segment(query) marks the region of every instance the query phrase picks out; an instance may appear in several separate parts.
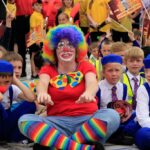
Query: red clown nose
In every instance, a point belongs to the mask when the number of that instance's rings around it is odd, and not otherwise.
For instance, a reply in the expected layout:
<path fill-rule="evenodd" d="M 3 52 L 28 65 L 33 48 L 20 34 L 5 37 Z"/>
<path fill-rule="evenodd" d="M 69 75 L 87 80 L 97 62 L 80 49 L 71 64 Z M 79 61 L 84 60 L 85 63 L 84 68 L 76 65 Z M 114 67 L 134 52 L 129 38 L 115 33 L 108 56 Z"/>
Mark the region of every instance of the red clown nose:
<path fill-rule="evenodd" d="M 69 48 L 65 46 L 63 49 L 63 51 L 67 52 L 69 49 Z"/>

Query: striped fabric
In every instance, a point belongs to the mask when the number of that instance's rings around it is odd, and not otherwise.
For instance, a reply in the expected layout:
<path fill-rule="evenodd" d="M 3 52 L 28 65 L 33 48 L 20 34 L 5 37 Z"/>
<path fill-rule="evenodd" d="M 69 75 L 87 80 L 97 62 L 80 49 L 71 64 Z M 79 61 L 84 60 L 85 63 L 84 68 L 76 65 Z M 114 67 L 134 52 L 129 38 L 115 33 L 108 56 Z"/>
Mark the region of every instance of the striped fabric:
<path fill-rule="evenodd" d="M 103 140 L 106 136 L 107 126 L 106 122 L 100 120 L 98 119 L 92 118 L 89 120 L 81 126 L 81 127 L 75 134 L 71 136 L 71 140 L 72 139 L 79 143 L 85 143 L 99 141 Z"/>
<path fill-rule="evenodd" d="M 38 143 L 44 146 L 53 147 L 58 148 L 56 149 L 69 150 L 93 150 L 94 148 L 94 146 L 84 144 L 80 144 L 67 137 L 63 135 L 57 130 L 55 128 L 51 127 L 47 124 L 43 122 L 31 121 L 24 121 L 26 122 L 22 122 L 21 125 L 20 129 L 23 134 L 36 143 Z"/>

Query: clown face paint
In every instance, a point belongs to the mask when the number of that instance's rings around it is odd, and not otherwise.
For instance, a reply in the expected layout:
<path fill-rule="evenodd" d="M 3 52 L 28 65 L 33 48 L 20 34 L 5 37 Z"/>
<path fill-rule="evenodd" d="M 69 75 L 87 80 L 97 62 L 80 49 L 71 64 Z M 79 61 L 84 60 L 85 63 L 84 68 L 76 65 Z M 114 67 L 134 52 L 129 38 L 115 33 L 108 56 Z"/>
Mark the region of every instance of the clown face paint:
<path fill-rule="evenodd" d="M 74 60 L 75 60 L 75 49 L 73 45 L 66 39 L 64 39 L 60 41 L 57 46 L 57 52 L 56 50 L 58 61 L 70 62 Z"/>

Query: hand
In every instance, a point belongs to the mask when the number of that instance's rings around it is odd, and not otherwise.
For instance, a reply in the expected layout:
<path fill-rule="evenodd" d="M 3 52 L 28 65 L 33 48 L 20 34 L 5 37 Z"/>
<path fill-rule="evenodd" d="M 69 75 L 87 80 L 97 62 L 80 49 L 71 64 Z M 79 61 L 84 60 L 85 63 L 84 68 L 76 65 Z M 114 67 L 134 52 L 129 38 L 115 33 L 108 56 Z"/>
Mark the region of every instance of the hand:
<path fill-rule="evenodd" d="M 110 16 L 108 16 L 105 21 L 107 23 L 113 22 L 112 21 L 111 19 Z"/>
<path fill-rule="evenodd" d="M 95 96 L 91 95 L 90 93 L 85 91 L 79 98 L 76 102 L 77 104 L 84 103 L 95 102 L 96 101 Z"/>
<path fill-rule="evenodd" d="M 135 40 L 134 35 L 134 33 L 132 32 L 128 32 L 128 35 L 131 41 L 134 41 Z"/>
<path fill-rule="evenodd" d="M 94 22 L 91 24 L 90 25 L 91 27 L 97 29 L 98 25 L 98 23 Z"/>
<path fill-rule="evenodd" d="M 38 103 L 42 104 L 47 105 L 47 104 L 54 105 L 54 103 L 51 99 L 51 97 L 48 93 L 42 92 L 38 94 L 37 99 Z"/>
<path fill-rule="evenodd" d="M 11 23 L 14 18 L 13 12 L 7 12 L 6 21 L 6 25 L 7 27 L 11 27 Z"/>
<path fill-rule="evenodd" d="M 0 91 L 0 103 L 3 99 L 3 95 Z"/>
<path fill-rule="evenodd" d="M 16 86 L 17 80 L 19 80 L 16 76 L 14 72 L 13 77 L 13 84 L 15 84 Z"/>

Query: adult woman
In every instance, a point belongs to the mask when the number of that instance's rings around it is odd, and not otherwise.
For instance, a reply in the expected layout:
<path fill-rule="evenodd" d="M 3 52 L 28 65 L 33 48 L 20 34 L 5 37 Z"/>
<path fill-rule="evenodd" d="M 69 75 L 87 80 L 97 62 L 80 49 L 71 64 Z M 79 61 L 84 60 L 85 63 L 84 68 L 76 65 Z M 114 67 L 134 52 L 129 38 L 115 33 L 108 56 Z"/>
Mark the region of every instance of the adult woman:
<path fill-rule="evenodd" d="M 87 52 L 87 45 L 84 38 L 83 34 L 79 28 L 75 26 L 67 25 L 59 25 L 58 27 L 54 28 L 49 31 L 49 40 L 48 45 L 45 44 L 43 56 L 53 64 L 51 65 L 47 65 L 42 68 L 40 72 L 40 80 L 37 89 L 38 96 L 37 98 L 39 103 L 43 103 L 47 105 L 47 118 L 38 117 L 34 115 L 27 115 L 20 118 L 19 125 L 21 132 L 32 140 L 44 146 L 54 147 L 58 149 L 73 150 L 81 149 L 84 150 L 87 148 L 91 149 L 102 149 L 101 144 L 92 144 L 96 141 L 104 142 L 118 127 L 120 121 L 119 116 L 115 111 L 111 110 L 101 110 L 97 111 L 97 103 L 95 97 L 97 91 L 97 87 L 96 72 L 94 68 L 88 61 L 84 60 Z"/>

